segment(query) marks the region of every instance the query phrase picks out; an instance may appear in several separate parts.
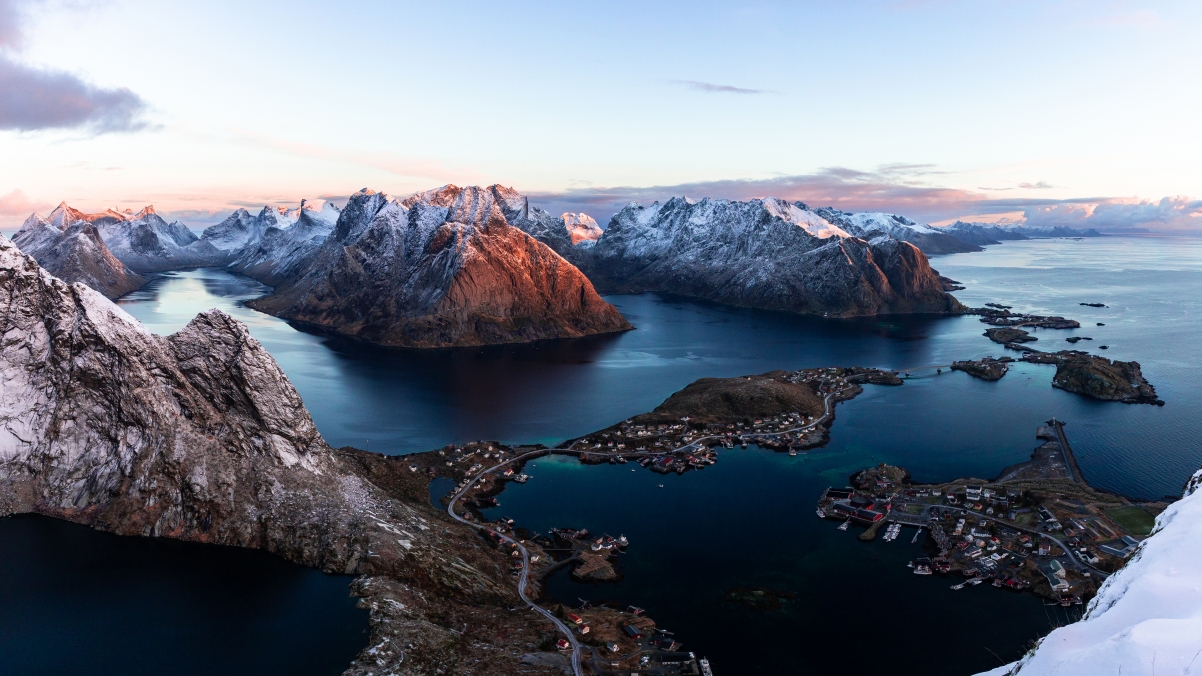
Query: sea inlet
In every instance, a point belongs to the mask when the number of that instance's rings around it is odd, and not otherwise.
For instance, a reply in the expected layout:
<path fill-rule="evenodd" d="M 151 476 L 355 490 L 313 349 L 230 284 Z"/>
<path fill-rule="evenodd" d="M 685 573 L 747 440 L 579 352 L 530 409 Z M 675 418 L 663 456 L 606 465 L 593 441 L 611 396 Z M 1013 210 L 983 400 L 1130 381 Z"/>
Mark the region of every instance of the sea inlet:
<path fill-rule="evenodd" d="M 585 467 L 567 458 L 543 458 L 528 466 L 529 483 L 508 488 L 490 512 L 542 533 L 557 525 L 626 534 L 632 545 L 619 561 L 620 583 L 581 585 L 558 573 L 547 585 L 553 599 L 571 605 L 582 599 L 640 605 L 689 649 L 710 658 L 717 673 L 828 673 L 835 668 L 921 674 L 970 674 L 1017 658 L 1040 636 L 1075 617 L 1034 597 L 983 587 L 953 591 L 941 578 L 914 576 L 905 564 L 920 551 L 907 532 L 893 542 L 863 543 L 813 514 L 814 500 L 829 485 L 845 485 L 849 474 L 879 461 L 907 467 L 918 481 L 946 481 L 961 476 L 992 477 L 1003 467 L 1026 459 L 1036 444 L 1031 431 L 1050 416 L 1066 421 L 1083 471 L 1092 485 L 1145 499 L 1175 494 L 1202 462 L 1202 391 L 1195 386 L 1202 367 L 1187 348 L 1202 327 L 1202 243 L 1153 237 L 1009 242 L 984 252 L 935 258 L 934 267 L 969 287 L 956 295 L 969 306 L 998 301 L 1024 311 L 1078 318 L 1081 330 L 1035 332 L 1040 349 L 1064 349 L 1076 334 L 1110 346 L 1107 357 L 1137 361 L 1168 406 L 1132 406 L 1094 401 L 1051 388 L 1052 367 L 1018 363 L 1002 381 L 990 383 L 926 367 L 1002 353 L 975 317 L 905 317 L 832 321 L 648 295 L 608 297 L 638 329 L 623 335 L 533 345 L 438 351 L 385 350 L 336 336 L 309 333 L 240 305 L 267 290 L 254 281 L 215 269 L 170 273 L 123 300 L 123 307 L 159 334 L 174 332 L 201 310 L 217 306 L 245 322 L 291 377 L 328 441 L 388 453 L 414 452 L 476 439 L 552 444 L 644 412 L 696 378 L 832 365 L 872 366 L 911 371 L 902 388 L 867 386 L 864 395 L 839 406 L 829 446 L 792 457 L 754 448 L 724 450 L 717 466 L 664 478 L 630 464 Z M 25 567 L 0 568 L 0 586 L 23 591 L 5 598 L 4 635 L 19 621 L 30 649 L 20 672 L 162 673 L 161 664 L 201 664 L 212 673 L 336 674 L 365 639 L 365 619 L 346 595 L 346 580 L 292 567 L 257 552 L 219 550 L 213 557 L 229 557 L 219 574 L 205 576 L 169 543 L 109 536 L 41 517 L 0 519 L 0 548 L 26 558 Z M 116 617 L 144 640 L 89 643 L 89 633 Z M 779 592 L 782 602 L 769 609 L 740 603 L 737 590 L 757 587 Z M 304 660 L 249 662 L 246 655 L 283 655 L 305 649 Z M 186 645 L 222 645 L 203 660 Z M 316 616 L 297 634 L 286 623 Z M 217 605 L 213 589 L 224 589 L 227 605 Z"/>

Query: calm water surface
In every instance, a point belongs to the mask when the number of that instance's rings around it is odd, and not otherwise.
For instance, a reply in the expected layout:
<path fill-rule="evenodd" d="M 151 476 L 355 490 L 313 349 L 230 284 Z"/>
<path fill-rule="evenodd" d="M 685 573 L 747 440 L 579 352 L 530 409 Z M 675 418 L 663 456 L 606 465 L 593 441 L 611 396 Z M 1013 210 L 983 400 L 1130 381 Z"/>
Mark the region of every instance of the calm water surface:
<path fill-rule="evenodd" d="M 831 321 L 643 295 L 609 297 L 638 330 L 615 336 L 513 347 L 431 351 L 380 349 L 340 337 L 309 334 L 240 304 L 267 291 L 252 280 L 212 269 L 169 274 L 123 300 L 122 306 L 160 335 L 176 331 L 201 310 L 217 306 L 247 323 L 292 380 L 328 441 L 403 454 L 474 439 L 555 443 L 645 411 L 696 378 L 829 365 L 861 365 L 913 370 L 916 377 L 897 388 L 871 387 L 852 403 L 840 405 L 829 447 L 795 459 L 754 449 L 726 451 L 717 466 L 680 477 L 659 477 L 628 465 L 585 468 L 567 460 L 539 460 L 529 483 L 507 489 L 495 514 L 505 514 L 536 530 L 569 524 L 628 535 L 634 544 L 621 561 L 622 583 L 597 588 L 555 577 L 548 587 L 557 599 L 611 599 L 643 606 L 687 645 L 712 657 L 720 673 L 827 673 L 834 668 L 902 673 L 968 674 L 1016 658 L 1031 640 L 1069 619 L 1031 597 L 981 587 L 953 593 L 943 579 L 912 576 L 904 564 L 919 551 L 907 535 L 894 542 L 863 545 L 812 515 L 816 494 L 867 464 L 884 461 L 905 466 L 921 481 L 994 476 L 1002 466 L 1028 458 L 1036 425 L 1054 415 L 1065 420 L 1086 477 L 1101 487 L 1144 498 L 1178 493 L 1185 478 L 1202 463 L 1202 396 L 1195 384 L 1201 367 L 1192 343 L 1202 325 L 1202 241 L 1147 238 L 1011 242 L 982 252 L 934 258 L 935 267 L 969 287 L 956 295 L 969 305 L 996 302 L 1080 319 L 1079 331 L 1037 331 L 1039 349 L 1065 349 L 1068 335 L 1091 336 L 1077 347 L 1110 346 L 1107 357 L 1139 360 L 1167 407 L 1098 403 L 1050 388 L 1052 368 L 1021 364 L 997 384 L 922 368 L 1003 352 L 981 335 L 984 327 L 976 318 L 897 318 Z M 724 603 L 722 592 L 736 585 L 762 585 L 797 593 L 797 600 L 770 614 Z M 89 593 L 50 604 L 62 618 L 87 613 Z M 188 607 L 188 595 L 175 593 L 161 602 Z M 1108 308 L 1084 308 L 1080 302 L 1105 302 Z"/>

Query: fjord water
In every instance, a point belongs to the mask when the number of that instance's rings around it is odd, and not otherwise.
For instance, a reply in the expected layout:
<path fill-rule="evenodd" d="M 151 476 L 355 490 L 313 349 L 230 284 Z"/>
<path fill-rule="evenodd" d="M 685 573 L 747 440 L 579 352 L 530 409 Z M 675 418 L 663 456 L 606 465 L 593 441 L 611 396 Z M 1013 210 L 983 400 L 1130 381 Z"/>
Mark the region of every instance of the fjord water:
<path fill-rule="evenodd" d="M 1086 478 L 1104 488 L 1148 499 L 1179 492 L 1185 478 L 1202 464 L 1202 394 L 1196 386 L 1201 366 L 1192 345 L 1202 326 L 1202 241 L 1140 238 L 1010 242 L 984 252 L 933 258 L 933 266 L 969 287 L 956 295 L 968 305 L 998 302 L 1081 320 L 1081 330 L 1035 332 L 1040 350 L 1064 349 L 1068 335 L 1093 336 L 1076 347 L 1140 363 L 1167 406 L 1136 406 L 1092 401 L 1051 388 L 1052 367 L 1021 365 L 996 384 L 924 367 L 1004 352 L 984 337 L 978 318 L 883 318 L 837 321 L 733 308 L 649 295 L 609 297 L 638 330 L 619 335 L 523 346 L 431 351 L 383 349 L 339 337 L 305 332 L 240 305 L 268 290 L 254 281 L 212 269 L 172 273 L 124 299 L 121 306 L 161 335 L 176 331 L 200 311 L 217 306 L 245 322 L 294 382 L 327 441 L 402 454 L 475 439 L 555 443 L 645 411 L 696 378 L 831 365 L 860 365 L 912 370 L 915 377 L 899 388 L 869 387 L 857 400 L 839 406 L 829 447 L 793 458 L 756 449 L 724 451 L 717 466 L 682 476 L 659 477 L 630 466 L 585 467 L 563 459 L 539 459 L 528 484 L 507 488 L 497 511 L 536 531 L 559 525 L 628 534 L 634 544 L 621 561 L 622 583 L 592 588 L 555 576 L 548 590 L 561 601 L 610 599 L 640 605 L 692 649 L 712 657 L 719 673 L 825 673 L 832 670 L 968 674 L 1013 659 L 1054 624 L 1069 620 L 1033 597 L 983 587 L 951 592 L 945 579 L 912 576 L 904 564 L 920 550 L 908 531 L 895 542 L 864 545 L 812 515 L 817 494 L 865 465 L 883 461 L 906 466 L 919 481 L 994 476 L 1003 466 L 1029 457 L 1037 424 L 1053 416 L 1066 420 Z M 723 601 L 726 589 L 760 585 L 797 594 L 778 611 L 757 611 Z M 82 589 L 73 600 L 48 595 L 49 611 L 66 618 L 95 612 L 94 596 Z M 188 606 L 193 596 L 180 590 L 159 595 L 162 604 Z M 169 577 L 172 562 L 149 556 L 146 565 Z M 202 623 L 174 625 L 181 634 L 205 631 Z M 38 583 L 50 587 L 61 570 L 52 569 Z M 11 552 L 10 539 L 0 528 L 0 546 Z M 1081 302 L 1106 302 L 1107 308 L 1080 307 Z"/>
<path fill-rule="evenodd" d="M 82 674 L 122 676 L 170 674 L 205 676 L 215 674 L 332 676 L 341 673 L 366 642 L 367 615 L 348 594 L 349 576 L 331 576 L 287 562 L 264 552 L 160 539 L 122 537 L 42 516 L 20 515 L 0 520 L 0 673 L 27 676 Z"/>

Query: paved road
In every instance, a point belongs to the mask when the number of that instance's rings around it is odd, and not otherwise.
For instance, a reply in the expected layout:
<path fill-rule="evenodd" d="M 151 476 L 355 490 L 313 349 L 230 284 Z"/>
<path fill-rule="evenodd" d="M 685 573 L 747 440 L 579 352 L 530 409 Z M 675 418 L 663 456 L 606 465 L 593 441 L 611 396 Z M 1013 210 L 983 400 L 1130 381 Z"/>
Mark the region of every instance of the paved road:
<path fill-rule="evenodd" d="M 1053 541 L 1064 551 L 1069 560 L 1104 580 L 1109 577 L 1109 573 L 1097 569 L 1085 562 L 1078 559 L 1069 546 L 1059 539 L 1047 533 L 1031 529 L 1000 519 L 995 520 L 1017 530 L 1023 531 L 1038 537 L 1043 537 Z M 963 508 L 945 505 L 932 505 L 931 508 L 945 509 L 962 512 L 969 515 L 980 516 L 973 511 Z"/>
<path fill-rule="evenodd" d="M 572 648 L 571 664 L 574 676 L 582 676 L 581 647 L 575 635 L 569 627 L 552 613 L 534 602 L 526 594 L 529 579 L 530 567 L 529 551 L 517 539 L 498 532 L 499 538 L 516 546 L 522 555 L 522 567 L 517 588 L 519 596 L 527 605 L 553 623 L 569 642 Z M 454 508 L 459 499 L 483 477 L 507 465 L 529 458 L 549 454 L 577 455 L 596 451 L 569 448 L 541 449 L 525 453 L 503 461 L 483 470 L 473 477 L 451 497 L 446 512 L 458 522 L 474 527 L 482 526 L 456 514 Z M 754 435 L 764 437 L 809 430 L 826 420 L 831 415 L 831 401 L 836 393 L 829 393 L 824 399 L 824 412 L 821 417 L 806 425 L 783 431 Z M 628 457 L 638 457 L 671 453 L 692 447 L 708 440 L 725 438 L 723 434 L 697 438 L 688 444 L 671 450 L 622 452 L 613 454 Z"/>

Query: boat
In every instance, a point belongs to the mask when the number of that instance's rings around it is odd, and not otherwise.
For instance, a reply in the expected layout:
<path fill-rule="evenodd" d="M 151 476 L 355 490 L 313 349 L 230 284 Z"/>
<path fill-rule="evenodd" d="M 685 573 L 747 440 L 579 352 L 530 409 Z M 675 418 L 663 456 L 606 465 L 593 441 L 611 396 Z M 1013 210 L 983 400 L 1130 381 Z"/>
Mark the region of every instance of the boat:
<path fill-rule="evenodd" d="M 658 484 L 659 489 L 664 487 L 664 484 Z"/>
<path fill-rule="evenodd" d="M 841 524 L 838 528 L 838 530 L 842 531 L 846 531 L 847 530 L 850 523 L 850 519 Z"/>
<path fill-rule="evenodd" d="M 827 515 L 825 511 L 820 508 L 816 510 L 816 512 L 817 516 L 821 519 L 825 519 Z"/>
<path fill-rule="evenodd" d="M 960 584 L 952 585 L 950 588 L 954 590 L 958 590 L 963 589 L 966 585 L 968 583 L 958 583 Z"/>
<path fill-rule="evenodd" d="M 788 453 L 791 456 L 795 456 L 797 455 L 797 451 L 796 450 L 791 448 Z"/>
<path fill-rule="evenodd" d="M 965 583 L 971 586 L 975 586 L 981 584 L 984 580 L 980 578 L 973 578 Z"/>

